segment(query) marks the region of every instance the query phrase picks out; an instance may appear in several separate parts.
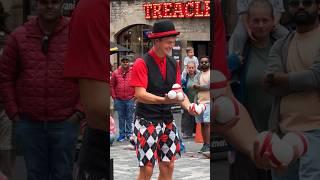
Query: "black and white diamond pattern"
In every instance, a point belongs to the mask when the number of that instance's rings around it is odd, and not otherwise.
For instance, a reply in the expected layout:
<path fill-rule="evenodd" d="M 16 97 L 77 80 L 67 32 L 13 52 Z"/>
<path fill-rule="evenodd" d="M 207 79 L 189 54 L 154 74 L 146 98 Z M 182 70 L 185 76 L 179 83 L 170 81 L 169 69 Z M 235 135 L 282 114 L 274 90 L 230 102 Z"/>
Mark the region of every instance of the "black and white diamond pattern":
<path fill-rule="evenodd" d="M 180 149 L 179 138 L 176 126 L 174 122 L 170 125 L 167 126 L 163 123 L 159 123 L 155 126 L 154 124 L 148 122 L 143 119 L 136 119 L 134 129 L 135 136 L 137 137 L 137 157 L 139 161 L 139 166 L 143 166 L 151 164 L 154 165 L 156 160 L 165 161 L 171 161 L 176 155 L 180 155 Z"/>

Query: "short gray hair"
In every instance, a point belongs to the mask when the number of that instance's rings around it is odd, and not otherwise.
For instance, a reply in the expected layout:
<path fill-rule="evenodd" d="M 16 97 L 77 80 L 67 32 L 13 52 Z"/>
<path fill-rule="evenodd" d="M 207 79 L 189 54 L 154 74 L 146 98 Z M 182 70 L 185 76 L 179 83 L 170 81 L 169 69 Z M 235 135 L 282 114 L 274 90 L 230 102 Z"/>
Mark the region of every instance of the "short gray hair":
<path fill-rule="evenodd" d="M 196 66 L 196 63 L 193 61 L 188 61 L 187 66 L 190 64 L 194 64 L 192 65 Z"/>
<path fill-rule="evenodd" d="M 250 13 L 253 8 L 260 7 L 264 7 L 269 8 L 271 17 L 274 17 L 274 13 L 273 6 L 268 0 L 254 0 L 250 2 L 247 13 L 249 17 L 250 15 Z"/>

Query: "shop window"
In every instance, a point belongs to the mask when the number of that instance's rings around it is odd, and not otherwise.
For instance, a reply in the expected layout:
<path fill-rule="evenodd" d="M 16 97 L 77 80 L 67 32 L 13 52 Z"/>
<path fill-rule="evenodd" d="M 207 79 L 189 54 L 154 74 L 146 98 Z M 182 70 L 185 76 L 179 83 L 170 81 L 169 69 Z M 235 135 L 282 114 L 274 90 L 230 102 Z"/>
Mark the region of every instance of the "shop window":
<path fill-rule="evenodd" d="M 120 31 L 116 37 L 117 43 L 131 50 L 135 55 L 135 57 L 140 57 L 144 54 L 148 52 L 148 51 L 152 46 L 152 44 L 150 40 L 148 40 L 147 36 L 151 31 L 151 26 L 143 24 L 137 24 L 139 25 L 135 25 L 127 27 Z M 129 52 L 120 52 L 120 57 L 121 55 L 125 55 Z"/>

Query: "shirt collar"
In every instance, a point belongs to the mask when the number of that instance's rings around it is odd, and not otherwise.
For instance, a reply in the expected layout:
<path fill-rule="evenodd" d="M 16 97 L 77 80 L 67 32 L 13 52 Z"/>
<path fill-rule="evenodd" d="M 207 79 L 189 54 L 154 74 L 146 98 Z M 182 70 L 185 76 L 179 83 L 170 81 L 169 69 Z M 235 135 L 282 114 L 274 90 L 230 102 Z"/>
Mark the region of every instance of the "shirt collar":
<path fill-rule="evenodd" d="M 149 53 L 155 60 L 157 64 L 163 63 L 166 59 L 166 56 L 165 56 L 162 58 L 158 57 L 155 52 L 154 47 L 149 51 Z"/>

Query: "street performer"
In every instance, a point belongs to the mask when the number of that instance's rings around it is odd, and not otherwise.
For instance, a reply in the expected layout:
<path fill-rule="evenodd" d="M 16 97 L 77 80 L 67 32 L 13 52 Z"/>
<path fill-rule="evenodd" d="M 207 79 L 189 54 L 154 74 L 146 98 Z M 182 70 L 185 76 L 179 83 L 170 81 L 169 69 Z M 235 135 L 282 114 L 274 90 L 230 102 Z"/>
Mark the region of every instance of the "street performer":
<path fill-rule="evenodd" d="M 136 112 L 134 132 L 137 137 L 136 151 L 140 169 L 137 180 L 150 180 L 156 160 L 158 161 L 160 173 L 158 179 L 172 179 L 175 158 L 180 155 L 180 139 L 177 128 L 173 119 L 171 108 L 172 104 L 180 104 L 182 108 L 189 109 L 190 101 L 184 94 L 184 100 L 170 99 L 167 94 L 175 83 L 181 85 L 181 75 L 179 63 L 172 59 L 169 55 L 172 49 L 175 44 L 176 38 L 180 33 L 176 31 L 173 22 L 166 20 L 162 20 L 155 23 L 153 27 L 153 31 L 147 37 L 153 41 L 153 46 L 151 50 L 142 57 L 137 59 L 133 67 L 131 86 L 135 87 L 135 96 L 138 102 Z M 192 110 L 188 110 L 191 115 L 195 115 Z"/>

